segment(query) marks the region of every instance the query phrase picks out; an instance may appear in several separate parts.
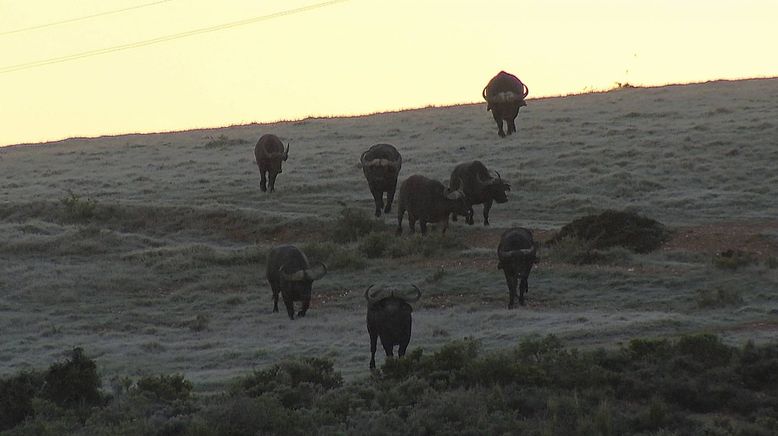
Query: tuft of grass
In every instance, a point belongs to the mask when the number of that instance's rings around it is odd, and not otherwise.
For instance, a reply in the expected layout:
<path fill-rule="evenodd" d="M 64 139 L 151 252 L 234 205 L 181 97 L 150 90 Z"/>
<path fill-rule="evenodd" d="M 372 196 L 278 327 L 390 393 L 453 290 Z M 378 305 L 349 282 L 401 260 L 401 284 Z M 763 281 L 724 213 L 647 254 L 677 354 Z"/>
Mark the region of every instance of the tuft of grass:
<path fill-rule="evenodd" d="M 352 247 L 330 242 L 310 242 L 303 245 L 301 248 L 311 262 L 318 260 L 324 262 L 329 269 L 358 270 L 365 268 L 367 263 L 363 255 Z"/>
<path fill-rule="evenodd" d="M 140 378 L 128 391 L 132 394 L 146 396 L 150 397 L 156 400 L 165 402 L 184 401 L 189 399 L 193 388 L 192 383 L 186 379 L 180 374 L 173 374 L 171 375 L 145 376 Z"/>
<path fill-rule="evenodd" d="M 89 198 L 85 199 L 68 189 L 68 196 L 60 200 L 64 207 L 65 218 L 72 221 L 79 222 L 86 222 L 95 216 L 95 210 L 97 206 L 96 200 Z"/>
<path fill-rule="evenodd" d="M 332 238 L 337 243 L 356 242 L 359 238 L 372 232 L 377 232 L 384 229 L 384 224 L 376 220 L 368 214 L 365 210 L 348 207 L 346 206 L 341 209 L 339 216 L 333 224 L 331 232 Z"/>
<path fill-rule="evenodd" d="M 184 322 L 183 326 L 187 327 L 191 330 L 195 332 L 199 332 L 203 331 L 208 330 L 210 321 L 210 317 L 206 314 L 197 314 L 195 318 Z"/>
<path fill-rule="evenodd" d="M 712 262 L 715 267 L 722 269 L 735 270 L 751 265 L 755 264 L 759 261 L 751 253 L 740 250 L 734 250 L 730 249 L 725 251 L 718 253 L 713 257 Z"/>
<path fill-rule="evenodd" d="M 732 288 L 717 288 L 713 289 L 699 289 L 696 291 L 695 300 L 699 308 L 717 308 L 742 305 L 743 301 L 742 294 L 739 290 Z"/>
<path fill-rule="evenodd" d="M 242 139 L 230 139 L 227 135 L 222 134 L 215 138 L 209 136 L 209 141 L 205 144 L 204 148 L 208 149 L 217 148 L 223 148 L 229 146 L 240 145 L 249 143 L 249 141 Z"/>

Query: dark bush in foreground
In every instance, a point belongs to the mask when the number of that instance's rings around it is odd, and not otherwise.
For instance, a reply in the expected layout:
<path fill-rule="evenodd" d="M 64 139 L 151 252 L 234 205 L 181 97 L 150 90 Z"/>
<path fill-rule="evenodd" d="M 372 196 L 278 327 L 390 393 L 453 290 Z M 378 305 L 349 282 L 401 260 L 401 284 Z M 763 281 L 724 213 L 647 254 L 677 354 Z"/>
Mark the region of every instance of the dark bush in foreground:
<path fill-rule="evenodd" d="M 671 340 L 634 339 L 620 349 L 586 351 L 568 350 L 556 336 L 523 339 L 514 349 L 484 354 L 478 341 L 470 339 L 451 342 L 432 354 L 415 348 L 402 359 L 388 359 L 380 371 L 345 385 L 329 360 L 310 358 L 284 361 L 237 380 L 229 392 L 201 397 L 190 396 L 191 385 L 179 375 L 142 378 L 126 395 L 119 395 L 85 420 L 75 420 L 67 413 L 46 411 L 34 392 L 41 386 L 34 375 L 26 374 L 0 381 L 1 405 L 13 404 L 12 398 L 30 398 L 35 415 L 10 430 L 9 434 L 51 435 L 65 433 L 94 434 L 221 435 L 267 434 L 301 435 L 314 434 L 379 435 L 412 434 L 641 435 L 699 434 L 778 435 L 778 344 L 759 346 L 750 343 L 741 348 L 729 347 L 714 335 L 693 335 Z"/>
<path fill-rule="evenodd" d="M 608 210 L 598 215 L 591 215 L 579 218 L 564 226 L 549 242 L 554 243 L 567 238 L 573 238 L 591 242 L 591 248 L 600 250 L 612 247 L 624 247 L 638 253 L 645 253 L 655 250 L 670 236 L 664 225 L 656 221 L 633 212 Z"/>

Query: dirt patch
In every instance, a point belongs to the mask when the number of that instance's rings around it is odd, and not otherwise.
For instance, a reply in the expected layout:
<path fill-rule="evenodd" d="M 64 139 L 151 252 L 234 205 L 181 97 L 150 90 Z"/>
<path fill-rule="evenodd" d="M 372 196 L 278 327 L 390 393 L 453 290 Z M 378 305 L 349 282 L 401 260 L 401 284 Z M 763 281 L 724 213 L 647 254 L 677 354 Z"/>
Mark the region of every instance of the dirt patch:
<path fill-rule="evenodd" d="M 738 250 L 743 252 L 750 253 L 760 260 L 773 256 L 778 256 L 778 238 L 771 239 L 765 236 L 771 232 L 778 232 L 778 221 L 772 220 L 768 221 L 730 222 L 688 227 L 682 227 L 675 230 L 671 238 L 663 245 L 662 250 L 667 251 L 682 251 L 714 255 L 729 250 Z"/>

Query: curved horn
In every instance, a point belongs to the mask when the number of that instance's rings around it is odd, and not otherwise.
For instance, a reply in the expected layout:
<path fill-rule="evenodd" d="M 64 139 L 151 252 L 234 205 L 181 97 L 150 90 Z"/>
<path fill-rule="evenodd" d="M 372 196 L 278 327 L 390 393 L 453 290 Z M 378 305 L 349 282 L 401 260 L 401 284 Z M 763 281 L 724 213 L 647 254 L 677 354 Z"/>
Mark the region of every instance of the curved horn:
<path fill-rule="evenodd" d="M 365 299 L 369 302 L 372 302 L 370 298 L 369 293 L 370 289 L 374 286 L 374 284 L 370 284 L 365 291 L 364 295 Z"/>
<path fill-rule="evenodd" d="M 498 171 L 494 170 L 495 174 L 496 173 L 498 181 L 499 180 L 501 180 L 501 177 Z"/>
<path fill-rule="evenodd" d="M 318 262 L 318 264 L 322 266 L 322 270 L 319 272 L 315 274 L 311 274 L 309 273 L 310 269 L 304 269 L 304 276 L 306 280 L 310 280 L 313 281 L 318 280 L 325 276 L 327 272 L 327 268 L 325 264 L 322 262 Z"/>
<path fill-rule="evenodd" d="M 413 299 L 406 300 L 407 303 L 414 303 L 418 301 L 421 297 L 422 294 L 420 290 L 415 284 L 411 284 L 412 287 L 416 290 L 417 294 L 415 298 Z"/>
<path fill-rule="evenodd" d="M 300 281 L 305 279 L 306 275 L 306 270 L 303 269 L 291 274 L 287 274 L 284 270 L 284 266 L 279 268 L 279 272 L 282 278 L 286 281 Z"/>
<path fill-rule="evenodd" d="M 502 258 L 520 257 L 524 257 L 536 254 L 536 246 L 534 243 L 531 247 L 524 249 L 509 250 L 507 251 L 502 250 L 498 250 L 498 256 Z"/>
<path fill-rule="evenodd" d="M 488 86 L 488 85 L 484 87 L 482 93 L 483 98 L 488 101 L 487 94 L 486 94 Z"/>
<path fill-rule="evenodd" d="M 360 157 L 359 167 L 362 168 L 365 166 L 365 156 L 368 152 L 370 150 L 364 151 Z"/>
<path fill-rule="evenodd" d="M 527 97 L 529 93 L 529 90 L 527 86 L 523 83 L 522 84 L 523 89 L 524 87 L 523 97 L 522 97 L 523 99 Z"/>
<path fill-rule="evenodd" d="M 285 162 L 288 158 L 290 146 L 290 140 L 287 144 L 287 146 L 285 151 L 283 154 L 283 159 Z"/>

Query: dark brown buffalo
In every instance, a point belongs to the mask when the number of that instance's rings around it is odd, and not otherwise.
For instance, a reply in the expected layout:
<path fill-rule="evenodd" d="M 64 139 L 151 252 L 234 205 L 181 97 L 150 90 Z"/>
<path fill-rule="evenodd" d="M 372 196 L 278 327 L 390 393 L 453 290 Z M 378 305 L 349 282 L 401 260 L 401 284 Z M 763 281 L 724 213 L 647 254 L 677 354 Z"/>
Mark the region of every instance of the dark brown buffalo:
<path fill-rule="evenodd" d="M 508 130 L 507 133 L 509 135 L 516 131 L 515 120 L 521 107 L 526 106 L 525 99 L 529 92 L 528 87 L 524 84 L 515 76 L 504 71 L 500 71 L 496 76 L 491 79 L 483 90 L 482 95 L 487 102 L 487 111 L 491 110 L 494 119 L 498 126 L 498 133 L 500 137 L 505 137 L 506 135 L 503 129 L 503 120 L 507 123 Z"/>
<path fill-rule="evenodd" d="M 420 175 L 412 175 L 401 184 L 398 205 L 398 220 L 397 235 L 402 234 L 402 222 L 404 214 L 408 210 L 408 221 L 410 232 L 415 233 L 415 224 L 418 219 L 423 236 L 427 231 L 427 223 L 443 222 L 442 234 L 447 231 L 449 214 L 455 213 L 466 216 L 469 209 L 464 193 L 460 190 L 452 190 L 445 188 L 443 184 Z"/>
<path fill-rule="evenodd" d="M 276 178 L 282 171 L 282 163 L 288 159 L 289 151 L 289 144 L 287 144 L 286 151 L 282 142 L 276 135 L 270 134 L 265 134 L 260 137 L 257 143 L 254 150 L 256 162 L 259 168 L 261 178 L 260 183 L 261 192 L 267 192 L 267 184 L 269 180 L 269 190 L 273 193 Z"/>
<path fill-rule="evenodd" d="M 372 284 L 364 291 L 368 306 L 367 313 L 367 327 L 370 338 L 370 349 L 371 353 L 370 370 L 375 368 L 375 355 L 377 348 L 377 340 L 380 339 L 387 357 L 393 356 L 393 347 L 398 345 L 398 356 L 404 356 L 411 337 L 412 321 L 412 308 L 410 304 L 418 301 L 421 296 L 421 292 L 418 287 L 412 285 L 415 291 L 415 296 L 407 297 L 403 293 L 385 289 L 380 289 L 371 294 Z"/>
<path fill-rule="evenodd" d="M 491 174 L 484 164 L 479 161 L 471 161 L 473 162 L 462 163 L 456 166 L 452 172 L 450 179 L 450 185 L 451 189 L 462 189 L 469 206 L 469 212 L 466 216 L 466 222 L 471 225 L 474 224 L 472 204 L 483 204 L 483 208 L 484 226 L 489 225 L 489 213 L 493 202 L 504 203 L 508 201 L 506 191 L 510 191 L 510 184 L 501 178 L 499 174 L 495 171 L 494 175 Z M 452 214 L 452 220 L 456 222 L 456 214 Z"/>
<path fill-rule="evenodd" d="M 315 267 L 311 266 L 305 254 L 296 247 L 291 245 L 284 245 L 273 248 L 268 255 L 266 271 L 266 276 L 273 293 L 273 312 L 278 312 L 278 297 L 280 292 L 290 319 L 294 319 L 294 301 L 302 301 L 302 309 L 296 314 L 300 317 L 305 316 L 309 307 L 313 282 L 323 277 L 327 273 L 326 265 L 320 262 Z"/>
<path fill-rule="evenodd" d="M 523 228 L 512 228 L 502 234 L 497 250 L 498 260 L 498 269 L 503 269 L 509 290 L 509 309 L 514 308 L 517 294 L 517 286 L 520 280 L 518 299 L 521 306 L 525 305 L 524 295 L 528 290 L 528 277 L 533 265 L 537 262 L 537 245 L 530 230 Z"/>
<path fill-rule="evenodd" d="M 376 144 L 363 153 L 360 159 L 360 163 L 367 181 L 370 190 L 375 202 L 375 216 L 380 217 L 382 208 L 385 214 L 390 212 L 396 189 L 398 175 L 402 165 L 402 157 L 395 147 L 389 144 Z M 383 194 L 385 191 L 387 195 L 387 201 L 384 209 Z"/>

